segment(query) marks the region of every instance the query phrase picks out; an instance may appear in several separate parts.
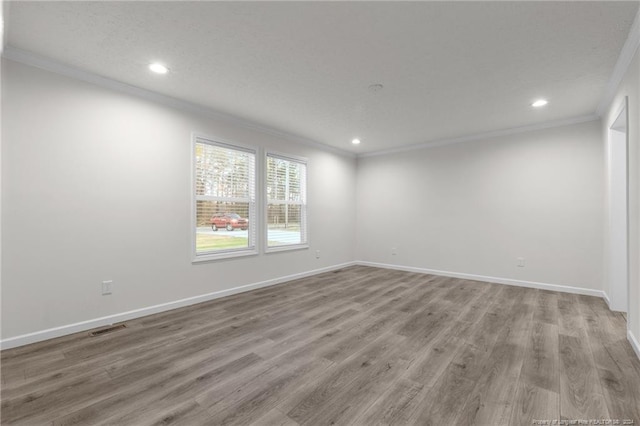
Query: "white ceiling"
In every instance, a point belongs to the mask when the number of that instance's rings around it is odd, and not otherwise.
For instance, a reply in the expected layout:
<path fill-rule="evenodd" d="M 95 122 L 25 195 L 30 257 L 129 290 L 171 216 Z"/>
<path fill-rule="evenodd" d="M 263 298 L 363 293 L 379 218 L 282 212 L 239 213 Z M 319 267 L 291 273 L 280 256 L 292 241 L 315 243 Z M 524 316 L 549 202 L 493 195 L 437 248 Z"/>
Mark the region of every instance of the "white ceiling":
<path fill-rule="evenodd" d="M 12 2 L 9 9 L 7 44 L 89 72 L 180 99 L 339 148 L 362 153 L 594 114 L 638 9 L 638 2 L 602 2 L 115 2 Z M 152 61 L 164 61 L 172 71 L 166 76 L 151 75 L 146 66 Z M 538 97 L 549 98 L 549 106 L 535 111 L 529 104 Z M 385 85 L 383 90 L 374 94 L 367 87 L 375 82 Z M 350 145 L 354 136 L 363 139 L 360 147 Z"/>

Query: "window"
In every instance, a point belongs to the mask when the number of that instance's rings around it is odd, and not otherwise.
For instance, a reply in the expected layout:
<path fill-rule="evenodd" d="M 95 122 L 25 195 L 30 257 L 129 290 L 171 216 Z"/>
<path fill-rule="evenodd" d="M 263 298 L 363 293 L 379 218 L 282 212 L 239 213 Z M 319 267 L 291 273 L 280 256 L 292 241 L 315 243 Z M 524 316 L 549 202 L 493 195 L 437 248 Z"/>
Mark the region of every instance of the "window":
<path fill-rule="evenodd" d="M 256 150 L 249 149 L 210 140 L 195 136 L 194 143 L 194 182 L 195 224 L 194 261 L 256 253 L 255 237 L 256 233 L 255 192 L 255 164 Z"/>
<path fill-rule="evenodd" d="M 267 248 L 270 251 L 292 248 L 306 247 L 307 243 L 306 193 L 306 161 L 287 157 L 276 154 L 268 153 L 267 158 L 266 183 Z"/>

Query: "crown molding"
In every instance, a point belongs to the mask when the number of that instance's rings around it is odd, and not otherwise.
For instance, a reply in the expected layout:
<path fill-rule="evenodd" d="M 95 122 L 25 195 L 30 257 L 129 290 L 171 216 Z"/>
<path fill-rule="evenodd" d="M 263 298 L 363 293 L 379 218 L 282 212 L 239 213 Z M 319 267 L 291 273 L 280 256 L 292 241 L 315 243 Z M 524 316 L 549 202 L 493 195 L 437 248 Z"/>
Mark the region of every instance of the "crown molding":
<path fill-rule="evenodd" d="M 608 84 L 604 95 L 599 104 L 595 114 L 518 127 L 467 135 L 455 138 L 436 140 L 417 144 L 357 154 L 306 138 L 195 104 L 134 86 L 60 63 L 45 57 L 7 45 L 2 53 L 4 58 L 110 89 L 140 97 L 181 110 L 213 118 L 245 128 L 264 133 L 290 141 L 351 158 L 362 158 L 386 155 L 478 140 L 564 126 L 598 120 L 611 101 L 620 82 L 624 76 L 640 43 L 640 10 L 636 17 Z"/>
<path fill-rule="evenodd" d="M 268 134 L 288 141 L 305 145 L 321 150 L 352 158 L 356 157 L 355 153 L 344 150 L 319 142 L 300 136 L 224 113 L 199 105 L 128 84 L 73 67 L 27 51 L 10 46 L 6 46 L 1 57 L 20 63 L 79 80 L 112 90 L 139 97 L 174 108 L 212 118 L 252 130 Z"/>
<path fill-rule="evenodd" d="M 610 105 L 622 80 L 627 72 L 632 60 L 640 45 L 640 10 L 639 8 L 626 40 L 623 46 L 611 76 L 606 86 L 602 97 L 597 107 L 596 112 L 597 116 L 602 116 Z"/>
<path fill-rule="evenodd" d="M 456 138 L 437 140 L 418 144 L 395 148 L 376 151 L 368 153 L 359 154 L 358 158 L 372 157 L 425 149 L 441 146 L 461 143 L 498 137 L 560 127 L 588 122 L 600 120 L 599 115 L 593 114 L 592 115 L 582 116 L 559 120 L 552 121 L 531 125 L 486 132 L 473 134 L 468 135 Z"/>

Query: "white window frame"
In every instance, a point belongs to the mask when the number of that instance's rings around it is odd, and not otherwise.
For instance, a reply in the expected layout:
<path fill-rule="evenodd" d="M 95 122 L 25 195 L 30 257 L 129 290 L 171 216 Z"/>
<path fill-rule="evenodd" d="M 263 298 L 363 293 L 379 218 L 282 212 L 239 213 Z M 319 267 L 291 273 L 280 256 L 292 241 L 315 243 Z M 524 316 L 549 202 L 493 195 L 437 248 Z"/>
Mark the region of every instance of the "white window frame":
<path fill-rule="evenodd" d="M 224 140 L 220 138 L 207 136 L 197 133 L 192 133 L 191 160 L 191 250 L 193 263 L 202 262 L 246 256 L 258 255 L 259 226 L 260 220 L 257 209 L 258 204 L 257 199 L 259 181 L 258 176 L 259 150 L 255 147 L 250 146 Z M 253 181 L 253 194 L 250 194 L 249 201 L 249 214 L 250 226 L 254 226 L 254 231 L 248 233 L 249 243 L 249 247 L 245 248 L 221 250 L 204 254 L 198 254 L 196 249 L 197 219 L 197 214 L 196 201 L 208 198 L 212 198 L 219 199 L 220 197 L 196 196 L 196 147 L 197 143 L 203 143 L 224 148 L 247 152 L 254 155 L 254 165 L 253 170 L 250 170 L 250 177 Z M 241 201 L 237 199 L 230 199 L 227 201 Z"/>
<path fill-rule="evenodd" d="M 308 249 L 310 246 L 309 242 L 308 221 L 308 170 L 309 166 L 307 158 L 295 156 L 273 151 L 266 151 L 264 156 L 263 167 L 263 186 L 262 191 L 263 197 L 263 206 L 262 222 L 264 225 L 263 234 L 263 247 L 265 253 L 274 253 L 293 250 Z M 269 247 L 268 242 L 268 205 L 270 204 L 267 193 L 268 183 L 268 157 L 272 157 L 284 160 L 304 164 L 304 187 L 302 191 L 302 197 L 303 201 L 300 203 L 291 203 L 287 201 L 282 202 L 282 204 L 288 204 L 301 205 L 301 210 L 304 209 L 301 219 L 301 233 L 304 243 L 291 244 Z"/>

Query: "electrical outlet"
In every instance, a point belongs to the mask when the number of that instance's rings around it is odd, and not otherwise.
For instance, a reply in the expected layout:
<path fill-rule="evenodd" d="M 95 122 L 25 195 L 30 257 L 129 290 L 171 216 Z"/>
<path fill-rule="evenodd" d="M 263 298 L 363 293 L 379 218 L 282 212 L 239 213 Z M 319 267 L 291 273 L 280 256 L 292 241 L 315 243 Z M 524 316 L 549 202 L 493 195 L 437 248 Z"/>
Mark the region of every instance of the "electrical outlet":
<path fill-rule="evenodd" d="M 320 250 L 316 250 L 316 255 L 315 253 L 316 259 L 318 259 L 320 258 Z"/>
<path fill-rule="evenodd" d="M 112 293 L 112 289 L 113 281 L 111 280 L 107 280 L 109 281 L 103 281 L 102 284 L 102 295 L 111 295 Z"/>
<path fill-rule="evenodd" d="M 391 253 L 393 256 L 397 255 L 397 249 L 396 247 L 392 247 L 391 249 Z"/>
<path fill-rule="evenodd" d="M 517 260 L 517 266 L 520 267 L 525 267 L 525 259 L 522 257 L 518 257 Z"/>

